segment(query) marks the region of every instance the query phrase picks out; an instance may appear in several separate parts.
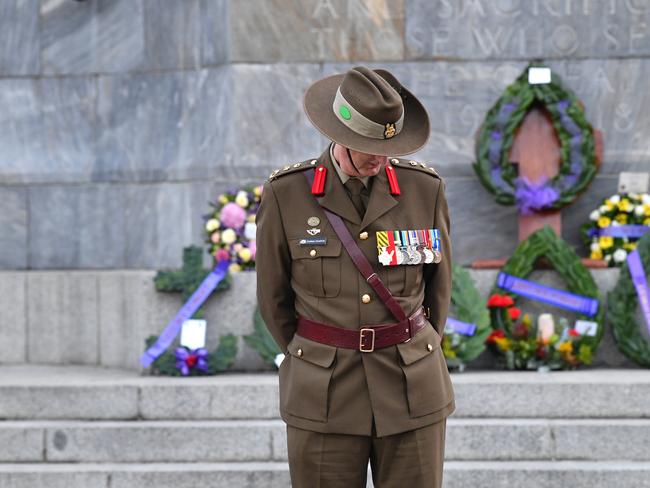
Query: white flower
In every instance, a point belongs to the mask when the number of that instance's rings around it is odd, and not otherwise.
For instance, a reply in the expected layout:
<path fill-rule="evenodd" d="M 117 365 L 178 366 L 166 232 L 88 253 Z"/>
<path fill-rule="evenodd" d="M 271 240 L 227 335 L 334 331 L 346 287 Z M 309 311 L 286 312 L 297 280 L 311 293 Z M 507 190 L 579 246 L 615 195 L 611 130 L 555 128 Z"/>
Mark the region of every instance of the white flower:
<path fill-rule="evenodd" d="M 637 199 L 639 198 L 639 194 L 637 193 L 629 193 L 628 196 L 632 199 L 638 200 Z"/>
<path fill-rule="evenodd" d="M 625 260 L 627 256 L 627 252 L 623 249 L 617 249 L 613 254 L 613 258 L 615 262 L 620 262 L 618 263 L 625 261 Z"/>
<path fill-rule="evenodd" d="M 247 192 L 243 191 L 239 191 L 236 196 L 235 201 L 236 204 L 240 206 L 244 208 L 245 208 L 249 205 L 249 201 Z"/>
<path fill-rule="evenodd" d="M 604 214 L 608 212 L 609 210 L 607 206 L 605 205 L 601 205 L 599 208 L 599 212 L 602 214 Z"/>
<path fill-rule="evenodd" d="M 650 194 L 649 194 L 646 193 L 641 195 L 641 199 L 644 205 L 645 204 L 650 204 Z"/>
<path fill-rule="evenodd" d="M 218 219 L 211 219 L 206 222 L 206 229 L 208 232 L 212 232 L 220 227 L 220 223 Z"/>
<path fill-rule="evenodd" d="M 251 240 L 255 240 L 256 238 L 256 223 L 252 222 L 248 222 L 245 224 L 244 231 L 244 235 L 246 239 Z"/>
<path fill-rule="evenodd" d="M 591 247 L 590 245 L 590 250 L 595 252 L 600 251 L 600 247 L 598 242 L 592 242 Z"/>
<path fill-rule="evenodd" d="M 634 214 L 637 216 L 643 216 L 644 214 L 644 209 L 642 205 L 638 205 L 634 207 Z"/>
<path fill-rule="evenodd" d="M 597 210 L 595 210 L 591 212 L 589 216 L 590 220 L 597 221 L 600 216 L 600 212 Z"/>
<path fill-rule="evenodd" d="M 236 239 L 237 238 L 236 233 L 233 229 L 227 229 L 222 232 L 221 238 L 222 242 L 228 245 L 233 243 Z"/>
<path fill-rule="evenodd" d="M 611 226 L 614 227 L 622 225 L 621 223 L 615 220 L 612 220 L 611 222 Z"/>
<path fill-rule="evenodd" d="M 612 257 L 612 255 L 610 254 L 606 254 L 604 258 L 607 262 L 611 261 Z"/>
<path fill-rule="evenodd" d="M 620 196 L 616 194 L 616 195 L 611 196 L 609 200 L 613 203 L 616 204 L 620 202 Z"/>

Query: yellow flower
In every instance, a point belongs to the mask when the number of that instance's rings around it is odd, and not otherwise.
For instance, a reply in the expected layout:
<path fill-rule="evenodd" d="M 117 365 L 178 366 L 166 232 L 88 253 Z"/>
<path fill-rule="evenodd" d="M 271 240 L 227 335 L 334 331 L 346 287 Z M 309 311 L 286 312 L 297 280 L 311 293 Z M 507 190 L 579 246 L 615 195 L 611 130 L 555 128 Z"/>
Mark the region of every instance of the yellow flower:
<path fill-rule="evenodd" d="M 247 222 L 252 222 L 253 224 L 256 220 L 256 215 L 254 214 L 250 214 L 252 215 L 248 215 L 246 219 Z"/>
<path fill-rule="evenodd" d="M 598 220 L 597 222 L 599 227 L 602 228 L 604 228 L 610 225 L 611 224 L 611 220 L 610 218 L 605 216 L 601 216 Z"/>
<path fill-rule="evenodd" d="M 616 206 L 608 199 L 606 199 L 604 203 L 604 205 L 609 209 L 607 210 L 611 210 Z"/>
<path fill-rule="evenodd" d="M 494 339 L 494 340 L 500 350 L 505 351 L 509 350 L 511 341 L 509 338 L 504 337 L 500 338 L 498 337 Z"/>
<path fill-rule="evenodd" d="M 607 249 L 613 246 L 613 238 L 609 236 L 601 236 L 599 239 L 599 244 L 602 249 Z"/>
<path fill-rule="evenodd" d="M 239 191 L 236 196 L 235 201 L 235 203 L 241 207 L 245 208 L 249 205 L 249 201 L 247 192 L 243 191 Z"/>
<path fill-rule="evenodd" d="M 644 204 L 643 207 L 644 211 L 644 215 L 646 216 L 650 216 L 650 204 Z"/>
<path fill-rule="evenodd" d="M 206 229 L 208 232 L 212 232 L 220 227 L 220 223 L 218 219 L 209 219 L 206 223 Z"/>
<path fill-rule="evenodd" d="M 626 250 L 631 251 L 635 249 L 637 245 L 636 241 L 631 243 L 627 243 L 623 244 L 623 246 Z"/>
<path fill-rule="evenodd" d="M 228 269 L 230 273 L 235 273 L 241 271 L 241 266 L 237 263 L 234 263 L 230 264 Z"/>
<path fill-rule="evenodd" d="M 253 189 L 253 191 L 254 195 L 260 197 L 262 193 L 262 186 L 258 186 Z"/>
<path fill-rule="evenodd" d="M 628 215 L 626 214 L 620 213 L 615 216 L 615 220 L 620 223 L 622 224 L 626 224 L 628 220 Z"/>
<path fill-rule="evenodd" d="M 229 245 L 233 243 L 234 243 L 237 238 L 237 236 L 234 230 L 232 229 L 227 229 L 223 231 L 221 238 L 223 243 Z"/>
<path fill-rule="evenodd" d="M 557 348 L 560 353 L 572 353 L 573 351 L 573 345 L 571 341 L 565 341 L 561 343 L 560 343 L 558 347 Z"/>
<path fill-rule="evenodd" d="M 252 256 L 250 249 L 246 248 L 242 248 L 238 253 L 239 257 L 241 258 L 243 262 L 249 262 Z"/>
<path fill-rule="evenodd" d="M 601 250 L 597 250 L 599 251 L 591 251 L 590 256 L 591 259 L 601 259 L 603 258 L 603 254 Z"/>
<path fill-rule="evenodd" d="M 632 210 L 633 206 L 630 201 L 627 198 L 623 198 L 618 204 L 618 209 L 625 212 L 628 212 Z"/>
<path fill-rule="evenodd" d="M 219 203 L 224 204 L 228 203 L 228 199 L 226 195 L 224 194 L 222 194 L 218 199 Z"/>
<path fill-rule="evenodd" d="M 646 225 L 650 225 L 650 218 L 646 218 L 645 220 L 644 218 L 643 224 Z"/>

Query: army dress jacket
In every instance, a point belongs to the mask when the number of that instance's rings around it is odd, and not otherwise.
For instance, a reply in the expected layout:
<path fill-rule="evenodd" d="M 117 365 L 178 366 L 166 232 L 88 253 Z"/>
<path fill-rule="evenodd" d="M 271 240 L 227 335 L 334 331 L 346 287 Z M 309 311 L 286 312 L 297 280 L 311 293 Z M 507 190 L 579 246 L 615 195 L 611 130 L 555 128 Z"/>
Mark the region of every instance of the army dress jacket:
<path fill-rule="evenodd" d="M 441 339 L 448 312 L 451 290 L 451 265 L 450 224 L 443 180 L 433 169 L 423 164 L 395 158 L 390 160 L 398 179 L 401 195 L 391 195 L 384 167 L 374 178 L 365 215 L 360 217 L 333 166 L 328 147 L 319 158 L 286 166 L 265 182 L 257 215 L 257 246 L 256 259 L 258 303 L 262 317 L 275 340 L 286 355 L 279 368 L 280 414 L 285 423 L 316 432 L 371 435 L 373 416 L 378 437 L 404 432 L 442 420 L 455 410 L 454 392 L 441 347 Z M 365 326 L 397 322 L 355 266 L 324 213 L 321 205 L 341 217 L 370 263 L 408 316 L 422 305 L 430 312 L 426 326 L 408 341 L 369 352 L 327 345 L 296 334 L 298 314 L 331 325 L 357 330 Z M 438 263 L 411 265 L 383 266 L 378 260 L 376 231 L 426 229 L 439 228 L 442 261 Z M 322 164 L 327 169 L 324 195 L 319 205 L 303 172 L 312 171 Z M 322 246 L 306 246 L 299 243 L 311 228 L 321 229 L 317 236 L 327 238 Z"/>

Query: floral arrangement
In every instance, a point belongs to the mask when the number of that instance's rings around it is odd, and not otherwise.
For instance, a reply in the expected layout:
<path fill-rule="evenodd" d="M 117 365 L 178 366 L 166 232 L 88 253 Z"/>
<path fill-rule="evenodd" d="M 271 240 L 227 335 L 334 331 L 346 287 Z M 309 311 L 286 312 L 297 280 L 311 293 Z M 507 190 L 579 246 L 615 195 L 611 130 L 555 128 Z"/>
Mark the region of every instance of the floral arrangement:
<path fill-rule="evenodd" d="M 261 200 L 262 186 L 252 186 L 237 190 L 231 190 L 219 196 L 216 203 L 209 202 L 214 210 L 209 214 L 204 216 L 206 241 L 209 245 L 209 252 L 216 261 L 229 260 L 231 263 L 229 269 L 230 273 L 245 270 L 253 270 L 255 266 L 256 244 L 256 229 L 255 218 Z"/>
<path fill-rule="evenodd" d="M 491 323 L 494 330 L 485 340 L 489 349 L 502 359 L 503 366 L 508 369 L 575 369 L 581 364 L 590 364 L 592 360 L 591 338 L 578 332 L 575 327 L 569 327 L 567 319 L 561 316 L 556 325 L 551 314 L 541 314 L 535 325 L 529 314 L 523 314 L 509 295 L 493 294 L 487 302 L 490 313 Z"/>
<path fill-rule="evenodd" d="M 589 216 L 589 222 L 581 225 L 581 233 L 583 241 L 588 248 L 590 259 L 604 259 L 610 267 L 615 266 L 621 266 L 625 261 L 628 253 L 636 248 L 637 242 L 640 238 L 650 227 L 650 195 L 646 193 L 642 194 L 632 193 L 618 193 L 604 199 L 597 209 L 593 210 Z"/>
<path fill-rule="evenodd" d="M 485 349 L 485 340 L 491 330 L 488 312 L 484 306 L 481 297 L 469 272 L 458 264 L 452 262 L 452 290 L 451 299 L 454 318 L 473 326 L 470 332 L 450 326 L 449 320 L 446 325 L 442 339 L 442 348 L 448 368 L 455 368 L 462 372 L 468 363 L 480 355 Z"/>
<path fill-rule="evenodd" d="M 573 202 L 579 193 L 587 187 L 596 173 L 598 164 L 592 127 L 586 118 L 583 105 L 572 92 L 563 87 L 558 76 L 553 72 L 550 84 L 529 84 L 528 79 L 528 70 L 536 65 L 531 63 L 505 91 L 488 112 L 479 132 L 476 148 L 476 161 L 473 168 L 485 188 L 495 195 L 496 202 L 503 205 L 517 205 L 521 213 L 525 214 L 558 209 Z M 518 175 L 514 165 L 509 160 L 509 154 L 518 128 L 535 102 L 541 104 L 548 112 L 560 143 L 560 165 L 558 175 L 544 181 L 534 182 Z"/>
<path fill-rule="evenodd" d="M 192 349 L 179 345 L 171 351 L 171 348 L 163 352 L 151 365 L 151 371 L 152 375 L 177 376 L 192 376 L 215 375 L 228 369 L 233 365 L 238 351 L 237 342 L 237 337 L 232 334 L 220 335 L 218 346 L 211 353 L 205 348 Z M 151 335 L 145 340 L 146 348 L 151 347 L 157 340 L 159 336 Z"/>

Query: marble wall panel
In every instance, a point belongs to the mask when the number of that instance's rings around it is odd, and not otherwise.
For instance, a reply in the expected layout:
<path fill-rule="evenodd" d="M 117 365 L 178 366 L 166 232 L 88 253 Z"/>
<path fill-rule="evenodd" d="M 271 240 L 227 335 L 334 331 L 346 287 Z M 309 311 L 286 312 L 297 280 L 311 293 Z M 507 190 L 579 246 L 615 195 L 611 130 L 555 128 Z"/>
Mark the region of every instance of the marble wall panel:
<path fill-rule="evenodd" d="M 28 227 L 28 209 L 27 192 L 25 188 L 7 187 L 0 187 L 0 205 L 2 209 L 0 212 L 0 268 L 5 269 L 21 269 L 26 267 L 28 258 L 27 253 Z"/>
<path fill-rule="evenodd" d="M 237 62 L 258 62 L 352 60 L 398 60 L 403 58 L 404 18 L 404 0 L 386 1 L 360 0 L 356 1 L 336 0 L 297 0 L 289 2 L 281 0 L 230 1 L 230 60 Z"/>
<path fill-rule="evenodd" d="M 41 68 L 39 18 L 38 14 L 39 8 L 39 0 L 12 0 L 0 2 L 0 76 L 21 76 L 38 74 Z"/>
<path fill-rule="evenodd" d="M 406 57 L 412 59 L 508 59 L 643 56 L 650 54 L 650 4 L 644 0 L 498 0 L 406 0 L 406 26 L 405 33 Z"/>

